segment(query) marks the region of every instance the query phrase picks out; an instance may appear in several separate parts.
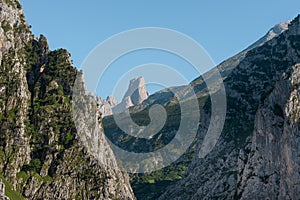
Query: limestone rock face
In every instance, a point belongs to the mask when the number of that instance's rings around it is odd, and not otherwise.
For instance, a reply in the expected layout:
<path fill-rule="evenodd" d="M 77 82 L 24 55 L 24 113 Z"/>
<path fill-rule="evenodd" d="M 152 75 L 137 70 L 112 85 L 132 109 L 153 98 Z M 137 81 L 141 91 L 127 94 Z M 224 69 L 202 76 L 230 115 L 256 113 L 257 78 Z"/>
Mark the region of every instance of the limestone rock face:
<path fill-rule="evenodd" d="M 202 142 L 210 121 L 210 108 L 208 103 L 204 108 L 201 115 L 202 120 L 197 139 L 198 146 L 192 163 L 185 178 L 167 189 L 160 199 L 275 199 L 297 199 L 300 190 L 299 177 L 299 168 L 300 164 L 299 155 L 299 114 L 300 110 L 299 95 L 300 89 L 299 85 L 300 73 L 299 69 L 300 57 L 300 15 L 289 24 L 288 29 L 278 36 L 260 46 L 249 51 L 244 58 L 232 71 L 224 81 L 227 95 L 227 114 L 224 128 L 220 139 L 212 151 L 204 158 L 199 157 Z"/>
<path fill-rule="evenodd" d="M 93 119 L 96 123 L 89 133 L 95 134 L 91 141 L 95 151 L 90 152 L 80 139 L 83 133 L 77 130 L 72 113 L 73 93 L 72 89 L 78 72 L 72 65 L 69 53 L 63 49 L 50 51 L 46 38 L 42 35 L 38 38 L 32 35 L 26 22 L 19 1 L 0 0 L 0 127 L 0 170 L 3 183 L 9 183 L 10 189 L 17 194 L 22 196 L 26 199 L 121 199 L 130 200 L 135 198 L 130 185 L 128 175 L 120 171 L 115 158 L 104 136 L 102 128 L 101 116 L 97 113 Z M 3 198 L 3 185 L 1 181 L 0 186 L 0 198 Z M 88 95 L 83 94 L 82 98 L 95 98 Z M 4 194 L 12 199 L 13 194 Z M 112 99 L 108 98 L 109 103 L 114 103 Z M 90 115 L 87 111 L 84 115 Z"/>
<path fill-rule="evenodd" d="M 117 101 L 113 96 L 108 96 L 107 99 L 103 99 L 99 96 L 98 102 L 100 106 L 100 113 L 101 113 L 103 117 L 108 116 L 113 114 L 113 112 L 118 113 L 124 112 L 127 108 L 140 105 L 145 100 L 149 97 L 149 94 L 146 89 L 145 81 L 143 77 L 138 77 L 140 78 L 133 79 L 130 81 L 129 86 L 121 102 L 119 104 Z"/>
<path fill-rule="evenodd" d="M 112 96 L 108 96 L 106 99 L 102 99 L 100 96 L 98 99 L 98 103 L 100 108 L 99 110 L 102 115 L 102 117 L 103 117 L 107 116 L 112 115 L 112 110 L 118 103 L 116 99 Z"/>
<path fill-rule="evenodd" d="M 300 89 L 298 86 L 300 82 L 300 65 L 295 65 L 291 70 L 289 78 L 278 81 L 271 93 L 265 100 L 262 106 L 258 110 L 255 117 L 253 135 L 249 144 L 239 153 L 238 168 L 239 169 L 238 182 L 239 186 L 237 194 L 240 199 L 264 199 L 268 198 L 273 199 L 285 199 L 288 197 L 291 199 L 297 199 L 300 191 L 300 177 L 299 173 L 300 167 L 299 150 L 299 144 L 300 140 L 299 133 L 299 116 L 300 112 L 299 105 Z M 252 152 L 249 154 L 244 152 Z"/>
<path fill-rule="evenodd" d="M 25 67 L 26 63 L 24 55 L 19 52 L 24 48 L 24 44 L 28 42 L 32 37 L 24 18 L 24 14 L 17 1 L 9 1 L 9 4 L 1 0 L 0 3 L 0 63 L 0 86 L 1 90 L 0 107 L 0 131 L 1 135 L 0 144 L 0 151 L 3 152 L 0 157 L 0 171 L 7 170 L 3 173 L 6 175 L 6 179 L 14 183 L 15 187 L 15 177 L 22 165 L 30 160 L 30 149 L 29 140 L 26 136 L 26 120 L 29 107 L 28 103 L 30 99 L 30 95 L 27 84 Z M 17 155 L 10 155 L 12 151 Z"/>
<path fill-rule="evenodd" d="M 119 113 L 123 112 L 128 108 L 134 106 L 138 106 L 142 103 L 149 97 L 149 93 L 147 92 L 144 77 L 138 77 L 140 78 L 133 79 L 130 81 L 129 86 L 122 100 L 119 104 L 109 107 L 111 105 L 106 104 L 108 108 L 107 109 L 109 112 L 104 116 L 108 115 L 110 115 L 113 113 L 111 112 Z M 104 103 L 101 104 L 104 105 Z"/>
<path fill-rule="evenodd" d="M 133 106 L 134 104 L 132 102 L 130 97 L 127 97 L 123 99 L 122 102 L 117 105 L 112 109 L 113 113 L 121 113 L 125 111 L 127 109 Z"/>
<path fill-rule="evenodd" d="M 139 77 L 135 79 L 131 79 L 128 89 L 123 98 L 123 102 L 126 98 L 130 97 L 132 103 L 135 105 L 141 104 L 144 100 L 148 98 L 149 94 L 146 89 L 146 85 L 145 82 L 144 77 Z"/>
<path fill-rule="evenodd" d="M 74 116 L 76 120 L 75 123 L 77 127 L 79 143 L 82 149 L 84 148 L 87 151 L 86 156 L 90 165 L 95 167 L 92 173 L 94 174 L 93 184 L 100 184 L 98 190 L 96 192 L 99 199 L 121 199 L 130 200 L 135 198 L 129 182 L 129 176 L 120 170 L 111 148 L 106 140 L 102 126 L 102 119 L 99 110 L 99 105 L 97 102 L 97 97 L 86 92 L 84 88 L 73 92 L 77 95 L 74 96 L 74 103 L 80 106 L 76 108 Z M 76 148 L 70 150 L 69 156 L 74 157 L 74 153 L 76 153 Z M 84 85 L 84 82 L 80 82 L 80 77 L 79 82 L 75 83 L 74 87 Z M 70 187 L 74 187 L 74 181 L 70 178 Z M 85 169 L 81 166 L 79 171 L 84 171 Z M 78 95 L 77 91 L 82 94 Z M 111 97 L 110 100 L 114 100 Z M 65 165 L 68 165 L 67 161 Z"/>

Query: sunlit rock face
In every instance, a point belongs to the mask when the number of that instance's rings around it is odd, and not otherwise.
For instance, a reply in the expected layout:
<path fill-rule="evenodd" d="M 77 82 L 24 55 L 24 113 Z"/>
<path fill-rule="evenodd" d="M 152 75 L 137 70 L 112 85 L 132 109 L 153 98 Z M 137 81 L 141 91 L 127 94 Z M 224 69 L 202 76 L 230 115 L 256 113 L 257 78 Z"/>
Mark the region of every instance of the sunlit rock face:
<path fill-rule="evenodd" d="M 122 100 L 118 105 L 117 102 L 112 95 L 105 100 L 101 100 L 101 98 L 99 102 L 100 106 L 100 111 L 102 114 L 102 116 L 106 116 L 111 115 L 114 113 L 112 112 L 119 113 L 123 112 L 127 109 L 133 106 L 136 106 L 141 104 L 145 100 L 149 97 L 149 93 L 147 92 L 144 77 L 140 77 L 138 78 L 132 79 L 129 84 L 128 88 Z"/>
<path fill-rule="evenodd" d="M 106 99 L 102 99 L 100 96 L 97 101 L 97 102 L 99 105 L 99 110 L 102 115 L 102 117 L 103 117 L 107 116 L 112 115 L 112 110 L 118 103 L 116 99 L 112 96 L 108 96 Z"/>
<path fill-rule="evenodd" d="M 0 0 L 0 177 L 0 199 L 6 199 L 5 195 L 12 199 L 106 199 L 110 200 L 117 199 L 123 199 L 130 200 L 135 198 L 130 185 L 128 175 L 119 169 L 114 155 L 107 142 L 102 129 L 101 116 L 92 114 L 94 125 L 89 131 L 82 132 L 75 124 L 72 112 L 73 94 L 72 90 L 77 74 L 84 84 L 82 75 L 72 65 L 70 54 L 67 50 L 61 49 L 50 51 L 46 38 L 42 35 L 38 38 L 32 34 L 26 21 L 20 3 L 16 0 Z M 89 151 L 88 146 L 84 146 L 80 137 L 90 133 L 95 134 L 93 140 L 89 141 L 93 148 Z M 84 117 L 90 114 L 88 107 L 82 106 L 85 110 L 77 115 L 85 125 Z M 83 87 L 82 99 L 91 98 L 85 95 L 85 87 Z M 3 183 L 10 192 L 5 193 Z"/>
<path fill-rule="evenodd" d="M 130 97 L 132 103 L 135 105 L 141 104 L 144 100 L 148 98 L 149 94 L 146 89 L 146 86 L 145 81 L 143 76 L 131 80 L 127 91 L 124 96 L 123 99 L 124 100 L 128 97 Z"/>

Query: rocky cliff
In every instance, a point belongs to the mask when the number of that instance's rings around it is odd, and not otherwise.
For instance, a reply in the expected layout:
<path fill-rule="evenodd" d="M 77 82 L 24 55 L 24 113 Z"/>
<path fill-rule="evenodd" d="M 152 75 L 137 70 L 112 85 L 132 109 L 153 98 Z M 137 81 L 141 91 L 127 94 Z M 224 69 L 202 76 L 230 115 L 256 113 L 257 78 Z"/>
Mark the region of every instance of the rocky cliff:
<path fill-rule="evenodd" d="M 0 70 L 0 154 L 0 177 L 7 188 L 7 196 L 12 199 L 134 199 L 127 175 L 119 170 L 113 154 L 107 144 L 105 153 L 99 151 L 95 154 L 89 153 L 82 143 L 74 123 L 72 113 L 72 87 L 78 72 L 72 65 L 69 53 L 63 49 L 51 51 L 44 36 L 37 38 L 32 35 L 25 20 L 21 6 L 18 1 L 12 0 L 8 1 L 0 0 L 0 59 L 1 63 Z M 101 117 L 97 116 L 98 142 L 99 146 L 106 144 L 102 129 Z M 101 159 L 95 159 L 101 155 L 106 155 Z M 106 163 L 116 163 L 110 166 Z"/>
<path fill-rule="evenodd" d="M 118 103 L 116 99 L 113 96 L 109 96 L 105 99 L 100 98 L 102 97 L 98 97 L 97 103 L 98 102 L 100 108 L 99 109 L 99 110 L 102 115 L 102 117 L 108 116 L 113 114 L 112 110 Z"/>
<path fill-rule="evenodd" d="M 100 97 L 98 97 L 98 103 L 100 107 L 100 112 L 102 115 L 102 117 L 108 116 L 113 114 L 113 112 L 118 113 L 120 113 L 124 111 L 128 108 L 134 106 L 138 106 L 145 100 L 149 97 L 149 93 L 147 92 L 144 77 L 140 76 L 142 77 L 135 78 L 131 80 L 130 81 L 128 88 L 121 102 L 119 104 L 117 101 L 113 96 L 108 96 L 105 100 Z"/>
<path fill-rule="evenodd" d="M 260 199 L 264 198 L 277 199 L 297 199 L 300 191 L 299 176 L 299 141 L 299 97 L 300 65 L 296 65 L 291 68 L 288 76 L 283 76 L 281 80 L 277 82 L 274 88 L 268 97 L 264 101 L 257 111 L 254 120 L 254 129 L 253 134 L 250 138 L 249 143 L 239 152 L 238 167 L 239 174 L 237 178 L 238 182 L 238 186 L 237 196 L 241 199 Z"/>
<path fill-rule="evenodd" d="M 300 88 L 298 83 L 300 75 L 299 71 L 300 53 L 300 15 L 289 24 L 288 30 L 262 45 L 249 51 L 244 58 L 232 71 L 224 81 L 227 94 L 227 115 L 222 135 L 213 151 L 203 158 L 199 157 L 200 150 L 202 141 L 209 123 L 210 113 L 209 102 L 204 108 L 202 114 L 202 125 L 199 131 L 197 142 L 198 146 L 192 163 L 185 178 L 167 190 L 159 199 L 296 199 L 300 189 L 299 181 L 299 109 L 300 105 L 298 100 Z"/>
<path fill-rule="evenodd" d="M 118 113 L 120 113 L 124 111 L 128 108 L 134 106 L 138 106 L 149 97 L 149 93 L 147 92 L 144 77 L 143 78 L 142 76 L 131 80 L 130 81 L 128 88 L 122 100 L 118 105 L 113 108 L 113 112 Z"/>
<path fill-rule="evenodd" d="M 2 174 L 6 176 L 6 178 L 16 186 L 16 175 L 23 166 L 24 163 L 30 162 L 30 148 L 29 139 L 26 135 L 26 121 L 29 110 L 30 94 L 27 83 L 25 65 L 26 65 L 25 56 L 22 52 L 24 49 L 24 43 L 29 42 L 32 38 L 28 27 L 25 21 L 23 12 L 20 8 L 19 2 L 10 1 L 8 2 L 0 1 L 0 17 L 1 21 L 0 36 L 0 45 L 1 49 L 0 56 L 1 63 L 0 72 L 0 88 L 1 93 L 0 102 L 0 118 L 1 146 L 0 169 Z"/>
<path fill-rule="evenodd" d="M 124 101 L 127 97 L 130 97 L 132 103 L 135 105 L 141 104 L 144 100 L 148 98 L 149 94 L 146 89 L 146 85 L 145 82 L 144 77 L 139 77 L 135 79 L 133 79 L 131 80 L 127 91 L 126 92 L 123 98 Z"/>

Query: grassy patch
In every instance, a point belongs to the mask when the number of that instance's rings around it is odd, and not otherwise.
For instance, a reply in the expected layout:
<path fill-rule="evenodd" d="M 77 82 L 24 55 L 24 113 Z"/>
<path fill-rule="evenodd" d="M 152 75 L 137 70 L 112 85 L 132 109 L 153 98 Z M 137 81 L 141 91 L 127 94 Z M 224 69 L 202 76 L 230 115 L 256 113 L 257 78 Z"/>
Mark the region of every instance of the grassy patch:
<path fill-rule="evenodd" d="M 22 179 L 22 182 L 24 185 L 29 178 L 31 176 L 24 171 L 19 171 L 21 172 L 17 173 L 16 177 L 17 175 L 17 179 Z"/>
<path fill-rule="evenodd" d="M 6 180 L 2 174 L 0 174 L 0 177 L 5 185 L 5 195 L 11 199 L 12 200 L 23 200 L 24 198 L 20 193 L 14 190 L 12 184 L 11 184 Z"/>
<path fill-rule="evenodd" d="M 3 32 L 7 32 L 11 30 L 12 29 L 8 22 L 4 21 L 2 24 L 2 29 L 5 31 Z"/>
<path fill-rule="evenodd" d="M 155 180 L 154 179 L 150 179 L 149 181 L 148 179 L 148 183 L 153 184 L 155 183 Z"/>

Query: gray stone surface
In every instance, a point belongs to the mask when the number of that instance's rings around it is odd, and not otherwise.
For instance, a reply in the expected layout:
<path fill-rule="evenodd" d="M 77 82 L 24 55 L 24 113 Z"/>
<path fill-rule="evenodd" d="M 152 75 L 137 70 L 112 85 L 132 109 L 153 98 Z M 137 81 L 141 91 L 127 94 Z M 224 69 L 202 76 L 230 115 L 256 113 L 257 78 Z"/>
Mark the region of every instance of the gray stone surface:
<path fill-rule="evenodd" d="M 149 94 L 146 89 L 146 85 L 145 82 L 144 77 L 140 76 L 142 77 L 135 78 L 137 79 L 132 79 L 130 82 L 128 89 L 125 94 L 123 98 L 124 101 L 127 97 L 130 97 L 132 103 L 135 105 L 141 104 L 144 100 L 148 98 Z"/>
<path fill-rule="evenodd" d="M 116 99 L 112 96 L 109 96 L 105 99 L 100 98 L 102 97 L 98 97 L 97 103 L 99 104 L 99 110 L 102 115 L 102 117 L 103 117 L 107 116 L 112 115 L 112 110 L 118 103 Z"/>
<path fill-rule="evenodd" d="M 146 85 L 145 82 L 144 77 L 140 77 L 138 78 L 132 79 L 129 84 L 128 88 L 121 102 L 117 105 L 112 108 L 112 111 L 116 113 L 120 113 L 124 112 L 127 108 L 129 108 L 133 106 L 138 106 L 144 102 L 149 96 L 149 94 L 146 89 Z"/>

